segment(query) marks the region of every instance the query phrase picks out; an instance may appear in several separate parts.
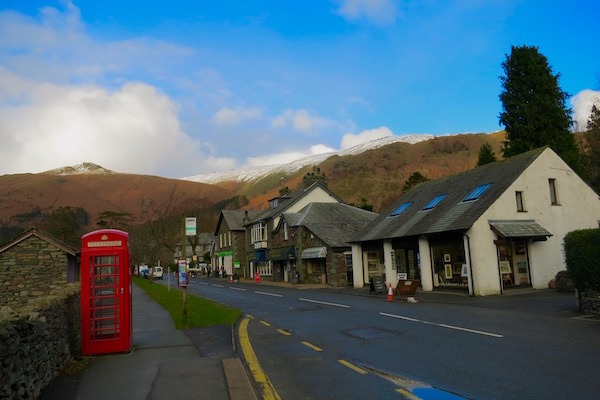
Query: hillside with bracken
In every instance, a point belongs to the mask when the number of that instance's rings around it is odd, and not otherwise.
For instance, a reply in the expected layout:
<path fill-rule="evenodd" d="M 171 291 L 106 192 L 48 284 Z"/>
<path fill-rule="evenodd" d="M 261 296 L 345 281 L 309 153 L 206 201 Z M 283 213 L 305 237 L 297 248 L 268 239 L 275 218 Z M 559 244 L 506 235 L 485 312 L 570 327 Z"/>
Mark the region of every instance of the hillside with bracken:
<path fill-rule="evenodd" d="M 505 136 L 503 132 L 488 134 L 467 134 L 433 137 L 411 143 L 402 141 L 366 146 L 360 150 L 324 156 L 320 158 L 289 163 L 294 164 L 263 171 L 254 178 L 247 174 L 243 179 L 212 179 L 211 184 L 181 179 L 170 179 L 154 176 L 116 173 L 90 163 L 53 170 L 38 174 L 0 175 L 0 241 L 6 241 L 15 233 L 31 226 L 48 226 L 46 219 L 58 210 L 66 208 L 75 209 L 80 229 L 88 231 L 102 227 L 119 227 L 102 219 L 109 215 L 126 216 L 128 225 L 139 225 L 160 219 L 181 217 L 183 212 L 194 212 L 201 222 L 200 231 L 212 232 L 221 208 L 265 209 L 270 198 L 276 197 L 284 187 L 294 191 L 302 188 L 304 176 L 318 168 L 326 177 L 329 189 L 349 204 L 372 207 L 374 212 L 382 212 L 402 195 L 402 187 L 414 171 L 430 179 L 435 179 L 467 170 L 475 167 L 481 146 L 488 142 L 498 157 Z M 66 222 L 58 221 L 58 226 L 64 226 Z"/>
<path fill-rule="evenodd" d="M 37 174 L 20 174 L 0 176 L 0 225 L 29 226 L 38 224 L 43 217 L 62 207 L 80 208 L 86 211 L 86 228 L 95 228 L 102 214 L 110 213 L 128 215 L 132 223 L 141 223 L 174 213 L 178 213 L 187 208 L 209 206 L 234 196 L 231 192 L 223 188 L 211 185 L 155 176 L 116 173 L 106 170 L 99 172 L 97 167 L 92 170 L 78 169 L 74 172 L 74 166 Z"/>
<path fill-rule="evenodd" d="M 334 155 L 315 165 L 309 165 L 288 176 L 275 173 L 253 181 L 229 181 L 214 183 L 219 186 L 230 190 L 249 199 L 245 209 L 261 209 L 267 206 L 268 200 L 278 195 L 280 189 L 287 187 L 293 191 L 302 187 L 304 176 L 316 167 L 325 175 L 329 189 L 348 203 L 358 206 L 370 204 L 375 212 L 381 212 L 387 208 L 402 195 L 402 188 L 408 179 L 415 171 L 431 180 L 465 171 L 474 168 L 477 163 L 481 146 L 486 143 L 490 144 L 498 159 L 502 158 L 500 149 L 506 134 L 502 131 L 490 134 L 464 134 L 438 137 L 416 143 L 394 143 L 358 154 L 338 156 Z"/>

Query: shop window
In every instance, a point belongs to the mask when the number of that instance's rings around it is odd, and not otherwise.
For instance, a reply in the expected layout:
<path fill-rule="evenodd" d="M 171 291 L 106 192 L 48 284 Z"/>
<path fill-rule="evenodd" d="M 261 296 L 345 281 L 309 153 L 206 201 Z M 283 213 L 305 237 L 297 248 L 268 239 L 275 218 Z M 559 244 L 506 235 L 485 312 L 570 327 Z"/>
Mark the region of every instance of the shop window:
<path fill-rule="evenodd" d="M 346 253 L 344 254 L 345 260 L 346 269 L 351 270 L 352 270 L 353 266 L 352 255 L 352 253 Z"/>
<path fill-rule="evenodd" d="M 271 262 L 260 262 L 258 266 L 258 269 L 261 276 L 271 276 L 273 275 Z"/>
<path fill-rule="evenodd" d="M 372 252 L 367 252 L 367 266 L 369 275 L 379 274 L 379 256 L 378 252 L 376 252 L 370 251 Z"/>

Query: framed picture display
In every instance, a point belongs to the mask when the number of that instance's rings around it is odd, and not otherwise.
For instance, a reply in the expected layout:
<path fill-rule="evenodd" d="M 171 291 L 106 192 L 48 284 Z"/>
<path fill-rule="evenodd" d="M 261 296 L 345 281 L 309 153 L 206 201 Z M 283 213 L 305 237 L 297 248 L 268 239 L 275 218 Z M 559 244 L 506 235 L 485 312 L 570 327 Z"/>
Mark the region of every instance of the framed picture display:
<path fill-rule="evenodd" d="M 446 264 L 444 265 L 445 273 L 445 278 L 447 279 L 451 279 L 453 278 L 453 274 L 452 265 L 450 264 Z"/>
<path fill-rule="evenodd" d="M 469 273 L 468 268 L 466 263 L 464 263 L 463 265 L 462 263 L 461 277 L 468 277 L 469 275 Z"/>
<path fill-rule="evenodd" d="M 448 253 L 444 253 L 444 263 L 450 263 L 451 261 L 451 255 Z"/>
<path fill-rule="evenodd" d="M 500 270 L 501 274 L 511 274 L 512 272 L 510 266 L 510 262 L 508 261 L 500 261 Z"/>

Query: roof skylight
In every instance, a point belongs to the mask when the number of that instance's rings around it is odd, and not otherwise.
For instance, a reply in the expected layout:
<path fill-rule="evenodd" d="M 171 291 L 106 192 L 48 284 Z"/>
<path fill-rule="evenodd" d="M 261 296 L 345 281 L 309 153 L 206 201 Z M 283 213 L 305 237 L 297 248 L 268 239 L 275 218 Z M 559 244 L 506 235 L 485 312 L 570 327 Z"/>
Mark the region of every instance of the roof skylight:
<path fill-rule="evenodd" d="M 463 202 L 466 202 L 476 200 L 484 193 L 488 190 L 487 189 L 491 186 L 491 183 L 487 183 L 489 184 L 484 184 L 477 187 L 470 192 L 463 200 Z"/>
<path fill-rule="evenodd" d="M 406 210 L 413 202 L 406 202 L 399 206 L 390 216 L 396 216 L 400 214 Z"/>
<path fill-rule="evenodd" d="M 432 209 L 440 203 L 447 195 L 448 194 L 443 194 L 436 196 L 436 197 L 424 206 L 422 210 L 428 210 Z"/>

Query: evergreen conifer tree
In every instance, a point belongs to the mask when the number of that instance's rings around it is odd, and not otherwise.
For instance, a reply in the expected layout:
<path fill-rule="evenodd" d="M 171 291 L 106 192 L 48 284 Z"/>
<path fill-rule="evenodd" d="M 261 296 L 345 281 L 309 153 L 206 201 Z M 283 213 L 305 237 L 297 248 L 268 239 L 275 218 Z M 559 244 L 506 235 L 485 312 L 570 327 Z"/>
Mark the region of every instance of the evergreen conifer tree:
<path fill-rule="evenodd" d="M 538 47 L 528 46 L 513 46 L 511 53 L 502 64 L 505 75 L 500 77 L 503 88 L 500 97 L 503 109 L 499 117 L 500 124 L 504 126 L 507 132 L 502 151 L 505 158 L 547 145 L 560 155 L 572 168 L 579 170 L 579 154 L 575 139 L 570 130 L 572 121 L 571 116 L 572 111 L 564 105 L 569 95 L 559 87 L 558 81 L 561 74 L 553 74 L 546 57 L 538 52 Z"/>
<path fill-rule="evenodd" d="M 417 171 L 410 175 L 410 176 L 405 183 L 402 189 L 403 194 L 404 193 L 408 192 L 411 188 L 419 183 L 424 182 L 430 180 L 419 172 Z"/>
<path fill-rule="evenodd" d="M 600 194 L 600 109 L 600 105 L 593 105 L 592 108 L 590 117 L 587 124 L 587 130 L 583 135 L 583 143 L 582 160 L 588 181 L 588 182 L 596 192 Z"/>
<path fill-rule="evenodd" d="M 496 155 L 495 154 L 492 149 L 491 145 L 488 143 L 484 143 L 481 147 L 479 151 L 479 156 L 477 166 L 479 166 L 483 165 L 497 161 Z"/>

